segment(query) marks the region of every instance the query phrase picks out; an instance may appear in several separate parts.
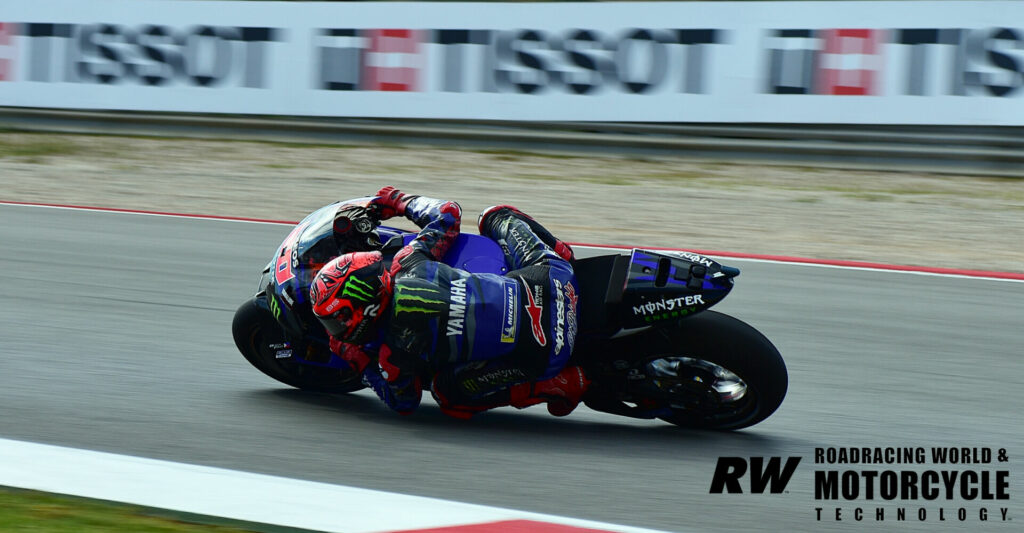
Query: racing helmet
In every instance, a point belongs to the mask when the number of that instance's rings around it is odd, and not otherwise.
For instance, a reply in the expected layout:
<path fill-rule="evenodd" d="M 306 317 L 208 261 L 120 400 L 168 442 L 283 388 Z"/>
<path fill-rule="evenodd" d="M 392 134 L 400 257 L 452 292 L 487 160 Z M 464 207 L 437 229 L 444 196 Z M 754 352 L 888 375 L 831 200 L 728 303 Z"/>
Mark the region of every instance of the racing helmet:
<path fill-rule="evenodd" d="M 331 260 L 317 273 L 310 287 L 310 298 L 314 314 L 331 336 L 348 343 L 359 344 L 367 342 L 373 332 L 372 326 L 377 323 L 388 301 L 391 290 L 391 276 L 385 265 L 380 251 L 347 253 Z"/>

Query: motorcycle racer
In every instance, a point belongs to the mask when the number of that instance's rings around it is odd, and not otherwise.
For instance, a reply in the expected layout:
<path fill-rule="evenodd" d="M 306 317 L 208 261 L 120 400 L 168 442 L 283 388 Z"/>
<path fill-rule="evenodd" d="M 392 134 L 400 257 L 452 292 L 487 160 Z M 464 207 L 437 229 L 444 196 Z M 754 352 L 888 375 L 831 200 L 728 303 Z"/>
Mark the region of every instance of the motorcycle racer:
<path fill-rule="evenodd" d="M 454 202 L 407 194 L 392 187 L 384 187 L 370 203 L 382 221 L 401 214 L 422 228 L 417 237 L 387 262 L 379 250 L 343 254 L 320 268 L 309 290 L 314 313 L 331 336 L 331 349 L 357 370 L 388 407 L 407 415 L 418 406 L 424 386 L 428 386 L 443 412 L 462 419 L 498 406 L 511 405 L 520 408 L 546 402 L 550 413 L 563 417 L 575 408 L 590 383 L 579 367 L 566 367 L 575 342 L 578 295 L 570 247 L 550 234 L 543 226 L 514 207 L 505 205 L 486 209 L 478 219 L 479 232 L 500 244 L 509 271 L 504 275 L 470 273 L 439 262 L 460 232 L 461 208 Z M 422 381 L 432 375 L 430 384 Z"/>

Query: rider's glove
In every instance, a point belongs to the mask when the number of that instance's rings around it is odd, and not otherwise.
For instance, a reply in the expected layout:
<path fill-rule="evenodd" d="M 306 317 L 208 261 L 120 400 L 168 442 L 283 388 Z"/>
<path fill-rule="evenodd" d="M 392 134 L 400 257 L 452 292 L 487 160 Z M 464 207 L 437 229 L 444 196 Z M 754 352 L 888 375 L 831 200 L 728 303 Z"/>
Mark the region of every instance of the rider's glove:
<path fill-rule="evenodd" d="M 397 215 L 404 216 L 408 205 L 412 200 L 418 197 L 417 195 L 409 195 L 391 186 L 385 186 L 377 192 L 377 198 L 371 201 L 371 205 L 378 206 L 380 220 L 389 219 Z"/>
<path fill-rule="evenodd" d="M 411 414 L 420 403 L 422 391 L 419 378 L 415 376 L 408 376 L 391 381 L 384 378 L 380 370 L 376 369 L 371 366 L 366 369 L 363 374 L 363 382 L 374 390 L 380 399 L 392 409 L 403 415 Z"/>
<path fill-rule="evenodd" d="M 331 336 L 330 341 L 331 351 L 337 354 L 353 368 L 357 373 L 361 373 L 369 364 L 371 360 L 365 352 L 357 346 L 353 344 L 345 343 Z"/>
<path fill-rule="evenodd" d="M 379 348 L 377 354 L 378 363 L 368 366 L 363 373 L 363 382 L 372 388 L 381 400 L 392 409 L 404 415 L 410 414 L 420 403 L 422 392 L 420 377 L 413 371 L 404 371 L 392 359 L 393 353 L 387 344 L 382 344 Z"/>

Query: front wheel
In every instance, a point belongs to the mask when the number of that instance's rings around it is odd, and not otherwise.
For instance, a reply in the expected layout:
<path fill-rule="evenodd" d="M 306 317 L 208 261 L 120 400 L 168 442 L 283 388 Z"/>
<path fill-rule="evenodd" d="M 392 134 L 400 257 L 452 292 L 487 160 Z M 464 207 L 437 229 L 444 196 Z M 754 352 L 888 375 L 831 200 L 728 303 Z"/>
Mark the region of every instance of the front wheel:
<path fill-rule="evenodd" d="M 235 343 L 242 355 L 255 367 L 270 377 L 281 382 L 300 389 L 319 392 L 336 393 L 346 393 L 364 388 L 360 375 L 351 370 L 315 366 L 278 358 L 274 345 L 283 345 L 286 341 L 283 331 L 269 311 L 258 306 L 253 298 L 240 306 L 235 314 L 232 326 L 232 331 Z"/>
<path fill-rule="evenodd" d="M 710 311 L 681 320 L 675 328 L 647 332 L 639 342 L 648 349 L 641 368 L 646 379 L 635 381 L 634 392 L 660 405 L 658 418 L 683 427 L 730 430 L 748 427 L 760 422 L 775 412 L 784 399 L 788 386 L 788 375 L 784 361 L 775 346 L 761 333 L 744 322 L 725 314 Z"/>

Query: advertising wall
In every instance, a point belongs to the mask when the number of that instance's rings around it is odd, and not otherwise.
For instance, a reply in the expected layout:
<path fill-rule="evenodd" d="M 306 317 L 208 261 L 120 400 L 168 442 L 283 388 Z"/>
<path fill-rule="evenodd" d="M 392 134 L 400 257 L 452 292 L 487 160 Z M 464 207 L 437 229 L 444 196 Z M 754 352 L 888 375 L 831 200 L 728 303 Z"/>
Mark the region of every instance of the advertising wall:
<path fill-rule="evenodd" d="M 717 2 L 600 3 L 324 3 L 107 0 L 0 0 L 0 106 L 331 116 L 523 120 L 1024 125 L 1024 3 L 993 1 L 959 2 Z"/>

